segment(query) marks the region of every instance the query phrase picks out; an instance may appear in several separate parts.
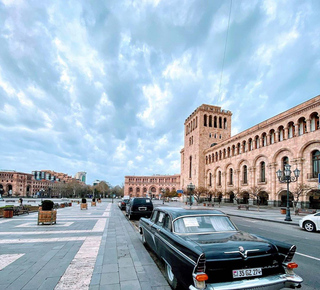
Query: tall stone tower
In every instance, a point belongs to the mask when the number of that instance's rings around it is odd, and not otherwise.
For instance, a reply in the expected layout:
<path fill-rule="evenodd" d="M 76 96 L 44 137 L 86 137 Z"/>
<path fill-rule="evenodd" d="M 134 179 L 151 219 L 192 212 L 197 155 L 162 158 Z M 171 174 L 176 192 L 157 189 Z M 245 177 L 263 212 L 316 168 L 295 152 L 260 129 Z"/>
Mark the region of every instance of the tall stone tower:
<path fill-rule="evenodd" d="M 232 114 L 230 111 L 222 110 L 221 107 L 203 104 L 199 107 L 185 120 L 184 127 L 184 147 L 181 151 L 181 176 L 180 185 L 182 189 L 186 190 L 188 184 L 192 183 L 197 187 L 205 185 L 205 157 L 203 153 L 204 150 L 221 142 L 231 137 L 231 118 Z"/>

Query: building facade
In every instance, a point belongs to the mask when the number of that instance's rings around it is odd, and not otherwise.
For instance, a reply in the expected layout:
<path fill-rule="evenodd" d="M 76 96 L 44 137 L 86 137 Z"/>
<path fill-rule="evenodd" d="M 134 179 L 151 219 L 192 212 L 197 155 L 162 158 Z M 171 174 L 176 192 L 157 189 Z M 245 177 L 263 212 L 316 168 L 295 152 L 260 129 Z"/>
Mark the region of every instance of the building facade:
<path fill-rule="evenodd" d="M 282 206 L 286 204 L 286 184 L 280 183 L 275 173 L 279 169 L 283 170 L 285 164 L 290 164 L 293 171 L 296 167 L 301 171 L 297 182 L 290 184 L 290 190 L 294 191 L 299 186 L 305 186 L 305 190 L 300 198 L 302 207 L 320 208 L 320 192 L 318 188 L 318 175 L 320 171 L 320 128 L 319 124 L 320 104 L 320 95 L 293 108 L 273 117 L 238 134 L 231 137 L 231 112 L 223 110 L 219 107 L 208 105 L 203 105 L 197 108 L 186 120 L 184 124 L 184 147 L 181 151 L 181 187 L 186 191 L 187 185 L 191 183 L 198 187 L 203 187 L 215 196 L 219 196 L 226 202 L 233 202 L 237 199 L 244 203 L 254 203 L 256 198 L 252 198 L 254 191 L 258 190 L 257 202 L 274 206 Z"/>
<path fill-rule="evenodd" d="M 127 195 L 131 197 L 148 197 L 160 199 L 163 194 L 163 191 L 168 192 L 177 191 L 180 187 L 180 174 L 176 174 L 174 175 L 164 175 L 142 176 L 125 176 L 124 191 L 124 195 Z"/>
<path fill-rule="evenodd" d="M 88 173 L 84 172 L 77 172 L 75 176 L 76 179 L 84 183 L 86 183 L 86 174 Z"/>
<path fill-rule="evenodd" d="M 11 170 L 0 171 L 0 192 L 1 196 L 31 197 L 36 196 L 59 197 L 59 193 L 63 184 L 70 183 L 74 181 L 80 182 L 68 175 L 63 173 L 54 172 L 49 170 L 33 171 L 32 174 L 13 171 Z"/>

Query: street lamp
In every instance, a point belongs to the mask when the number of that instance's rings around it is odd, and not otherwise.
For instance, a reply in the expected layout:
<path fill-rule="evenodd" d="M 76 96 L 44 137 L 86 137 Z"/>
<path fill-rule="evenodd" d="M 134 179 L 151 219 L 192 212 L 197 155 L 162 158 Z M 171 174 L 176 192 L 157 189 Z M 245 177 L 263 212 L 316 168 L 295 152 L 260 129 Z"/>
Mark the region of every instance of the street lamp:
<path fill-rule="evenodd" d="M 187 184 L 187 189 L 189 193 L 190 191 L 190 208 L 192 205 L 192 193 L 195 188 L 195 184 L 194 186 L 191 182 L 188 186 Z"/>
<path fill-rule="evenodd" d="M 286 164 L 285 163 L 284 169 L 284 173 L 279 169 L 276 173 L 277 176 L 279 181 L 282 183 L 287 183 L 287 205 L 285 221 L 292 221 L 290 214 L 289 199 L 289 183 L 294 182 L 296 182 L 300 174 L 300 170 L 297 169 L 297 168 L 292 172 L 294 172 L 294 176 L 291 176 L 292 171 L 290 170 L 291 166 L 292 165 Z"/>
<path fill-rule="evenodd" d="M 163 198 L 163 203 L 164 205 L 165 192 L 165 190 L 163 189 L 161 189 L 162 194 Z"/>

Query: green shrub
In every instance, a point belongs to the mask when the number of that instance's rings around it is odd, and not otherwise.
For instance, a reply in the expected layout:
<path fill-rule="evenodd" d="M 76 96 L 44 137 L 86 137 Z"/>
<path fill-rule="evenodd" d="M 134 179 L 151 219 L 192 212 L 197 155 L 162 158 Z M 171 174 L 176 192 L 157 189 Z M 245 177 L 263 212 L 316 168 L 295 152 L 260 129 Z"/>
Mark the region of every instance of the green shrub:
<path fill-rule="evenodd" d="M 52 210 L 54 205 L 54 202 L 50 200 L 43 200 L 41 206 L 42 206 L 42 210 Z"/>

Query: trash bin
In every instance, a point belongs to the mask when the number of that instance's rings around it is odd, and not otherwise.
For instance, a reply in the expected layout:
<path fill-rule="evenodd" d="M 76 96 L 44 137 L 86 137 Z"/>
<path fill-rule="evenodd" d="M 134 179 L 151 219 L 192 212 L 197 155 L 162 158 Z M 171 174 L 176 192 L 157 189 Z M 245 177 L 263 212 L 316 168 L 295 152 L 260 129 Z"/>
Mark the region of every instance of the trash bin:
<path fill-rule="evenodd" d="M 286 214 L 286 208 L 281 208 L 281 214 Z"/>

